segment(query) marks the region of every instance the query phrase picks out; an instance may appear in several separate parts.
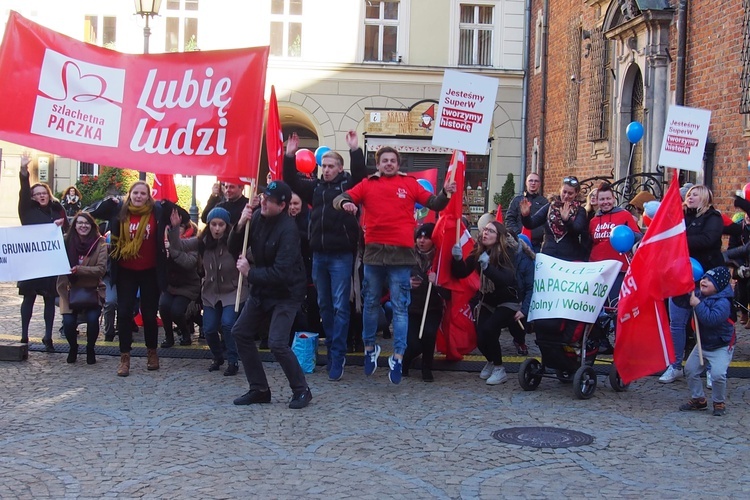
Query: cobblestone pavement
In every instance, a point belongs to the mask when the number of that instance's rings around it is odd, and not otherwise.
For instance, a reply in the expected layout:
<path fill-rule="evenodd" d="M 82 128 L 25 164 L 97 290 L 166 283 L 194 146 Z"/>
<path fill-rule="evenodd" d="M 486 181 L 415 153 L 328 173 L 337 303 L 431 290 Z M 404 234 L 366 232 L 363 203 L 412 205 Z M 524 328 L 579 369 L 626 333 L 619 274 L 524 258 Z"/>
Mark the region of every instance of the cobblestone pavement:
<path fill-rule="evenodd" d="M 750 494 L 750 480 L 743 465 L 750 451 L 746 436 L 749 425 L 750 379 L 730 379 L 726 417 L 714 417 L 706 412 L 681 413 L 676 409 L 689 396 L 684 380 L 663 387 L 653 376 L 634 383 L 628 392 L 615 393 L 603 377 L 592 400 L 574 400 L 570 386 L 545 378 L 536 392 L 522 392 L 513 373 L 505 385 L 490 387 L 469 372 L 438 372 L 432 385 L 412 376 L 396 387 L 389 384 L 383 367 L 368 379 L 359 367 L 348 367 L 342 382 L 329 382 L 322 368 L 307 378 L 315 398 L 307 409 L 294 411 L 286 407 L 291 394 L 278 364 L 265 363 L 273 395 L 272 404 L 249 407 L 234 407 L 231 400 L 248 390 L 244 378 L 207 372 L 207 360 L 163 358 L 160 371 L 146 372 L 145 358 L 133 358 L 130 378 L 115 377 L 117 357 L 99 355 L 97 365 L 66 364 L 64 355 L 33 351 L 26 362 L 0 362 L 0 419 L 0 498 L 96 498 L 100 497 L 219 498 L 381 498 L 388 497 L 427 498 L 582 498 L 744 497 Z M 594 436 L 593 444 L 571 448 L 543 449 L 504 444 L 491 436 L 498 429 L 529 426 L 549 426 L 580 431 Z M 4 286 L 0 288 L 0 335 L 18 331 L 17 305 Z M 41 336 L 41 324 L 35 316 L 32 336 Z"/>

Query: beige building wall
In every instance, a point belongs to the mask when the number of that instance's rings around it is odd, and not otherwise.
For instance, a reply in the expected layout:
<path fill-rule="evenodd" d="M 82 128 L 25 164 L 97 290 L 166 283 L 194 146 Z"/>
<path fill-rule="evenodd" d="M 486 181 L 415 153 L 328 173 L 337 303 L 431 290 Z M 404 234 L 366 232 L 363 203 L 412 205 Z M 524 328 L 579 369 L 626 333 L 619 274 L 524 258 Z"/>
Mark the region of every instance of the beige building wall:
<path fill-rule="evenodd" d="M 438 100 L 444 70 L 458 67 L 458 25 L 460 0 L 402 0 L 399 52 L 401 62 L 363 62 L 364 44 L 364 0 L 304 0 L 303 49 L 301 58 L 270 57 L 267 76 L 267 97 L 272 84 L 276 87 L 282 124 L 291 119 L 314 131 L 319 140 L 302 147 L 325 145 L 342 153 L 347 158 L 344 136 L 349 129 L 364 131 L 364 109 L 376 107 L 408 108 L 424 98 Z M 499 82 L 489 153 L 489 198 L 500 189 L 508 172 L 519 172 L 521 153 L 521 129 L 523 26 L 523 0 L 482 0 L 483 4 L 495 6 L 496 16 L 494 67 L 468 67 L 459 69 L 496 78 Z M 5 0 L 0 10 L 4 23 L 10 8 L 43 25 L 77 39 L 83 39 L 83 20 L 86 15 L 117 16 L 117 51 L 142 53 L 144 19 L 133 14 L 133 2 L 118 0 L 86 0 L 65 4 L 56 0 Z M 201 50 L 216 50 L 269 44 L 272 0 L 200 0 L 198 45 Z M 77 175 L 77 161 L 49 155 L 54 166 L 53 189 L 58 192 L 74 182 Z M 0 178 L 0 225 L 4 214 L 14 213 L 17 202 L 18 179 L 4 173 Z M 166 0 L 162 4 L 161 16 L 151 19 L 151 53 L 164 52 L 167 17 L 175 14 L 165 11 Z M 5 152 L 4 165 L 14 161 L 23 148 L 0 143 Z M 212 177 L 200 176 L 199 199 L 208 197 Z"/>

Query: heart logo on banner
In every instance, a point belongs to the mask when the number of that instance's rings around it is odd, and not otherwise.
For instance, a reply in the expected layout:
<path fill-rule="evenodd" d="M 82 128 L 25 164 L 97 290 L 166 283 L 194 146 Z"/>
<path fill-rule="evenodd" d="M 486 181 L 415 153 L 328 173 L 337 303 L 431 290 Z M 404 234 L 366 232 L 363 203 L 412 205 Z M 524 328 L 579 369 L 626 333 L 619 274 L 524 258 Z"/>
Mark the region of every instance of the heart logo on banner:
<path fill-rule="evenodd" d="M 77 64 L 71 61 L 67 61 L 63 64 L 62 71 L 62 85 L 65 92 L 63 101 L 69 98 L 76 102 L 89 102 L 101 98 L 106 100 L 112 102 L 103 95 L 107 87 L 106 80 L 99 75 L 93 74 L 83 74 Z M 73 95 L 69 95 L 69 92 L 79 92 Z"/>

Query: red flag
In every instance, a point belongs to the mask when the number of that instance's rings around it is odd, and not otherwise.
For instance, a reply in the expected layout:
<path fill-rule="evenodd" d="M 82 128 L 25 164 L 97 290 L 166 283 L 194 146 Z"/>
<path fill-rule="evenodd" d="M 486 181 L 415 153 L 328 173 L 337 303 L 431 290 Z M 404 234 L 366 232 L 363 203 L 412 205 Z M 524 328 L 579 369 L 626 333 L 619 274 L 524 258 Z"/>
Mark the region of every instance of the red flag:
<path fill-rule="evenodd" d="M 272 84 L 267 117 L 266 132 L 266 147 L 268 159 L 269 172 L 272 180 L 282 180 L 283 158 L 284 154 L 283 149 L 283 135 L 279 115 L 277 99 L 274 86 Z"/>
<path fill-rule="evenodd" d="M 167 200 L 177 204 L 178 196 L 173 175 L 163 174 L 155 174 L 152 189 L 152 197 L 156 200 Z"/>
<path fill-rule="evenodd" d="M 0 110 L 0 139 L 82 161 L 158 173 L 194 175 L 199 174 L 255 178 L 261 148 L 264 104 L 263 98 L 269 47 L 140 55 L 126 54 L 82 42 L 53 31 L 11 12 L 0 49 L 0 94 L 4 97 Z"/>
<path fill-rule="evenodd" d="M 463 200 L 465 161 L 465 152 L 455 151 L 452 158 L 447 175 L 455 180 L 457 188 L 448 205 L 440 214 L 433 232 L 433 241 L 437 249 L 432 269 L 436 272 L 436 284 L 452 291 L 451 299 L 446 302 L 446 310 L 438 337 L 438 351 L 443 352 L 449 360 L 458 360 L 476 347 L 476 334 L 472 316 L 468 303 L 479 288 L 479 276 L 475 272 L 466 278 L 459 280 L 453 278 L 450 271 L 451 251 L 456 242 L 456 229 L 459 228 L 459 237 L 464 259 L 468 256 L 474 247 L 474 242 L 468 230 L 461 221 Z"/>
<path fill-rule="evenodd" d="M 685 231 L 684 217 L 678 185 L 675 176 L 635 255 L 625 276 L 620 293 L 614 361 L 624 384 L 659 371 L 674 361 L 673 346 L 663 299 L 688 293 L 694 289 L 694 285 Z"/>
<path fill-rule="evenodd" d="M 476 347 L 476 335 L 473 314 L 469 303 L 477 290 L 468 288 L 462 291 L 453 289 L 450 300 L 446 302 L 446 307 L 436 340 L 436 347 L 437 351 L 445 354 L 446 360 L 453 361 L 461 360 L 464 355 L 473 351 Z"/>
<path fill-rule="evenodd" d="M 495 218 L 496 216 L 496 221 L 502 223 L 504 222 L 503 215 L 502 209 L 503 210 L 501 203 L 497 205 L 496 213 Z"/>

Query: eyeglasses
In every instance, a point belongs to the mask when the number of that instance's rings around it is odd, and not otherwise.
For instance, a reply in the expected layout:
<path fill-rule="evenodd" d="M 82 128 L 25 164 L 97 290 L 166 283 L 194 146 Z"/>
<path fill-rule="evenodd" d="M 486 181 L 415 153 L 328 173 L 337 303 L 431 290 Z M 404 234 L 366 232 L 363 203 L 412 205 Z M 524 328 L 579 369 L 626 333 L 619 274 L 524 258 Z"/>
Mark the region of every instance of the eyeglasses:
<path fill-rule="evenodd" d="M 48 194 L 45 190 L 44 192 L 40 192 L 32 193 L 32 197 L 36 197 L 41 196 L 48 195 Z"/>
<path fill-rule="evenodd" d="M 579 181 L 576 177 L 572 176 L 568 177 L 563 178 L 563 183 L 574 187 L 579 185 Z"/>
<path fill-rule="evenodd" d="M 76 224 L 78 226 L 91 226 L 91 224 L 87 221 L 77 221 Z"/>
<path fill-rule="evenodd" d="M 482 230 L 485 232 L 492 234 L 497 234 L 499 233 L 495 230 L 489 227 L 486 227 Z"/>

